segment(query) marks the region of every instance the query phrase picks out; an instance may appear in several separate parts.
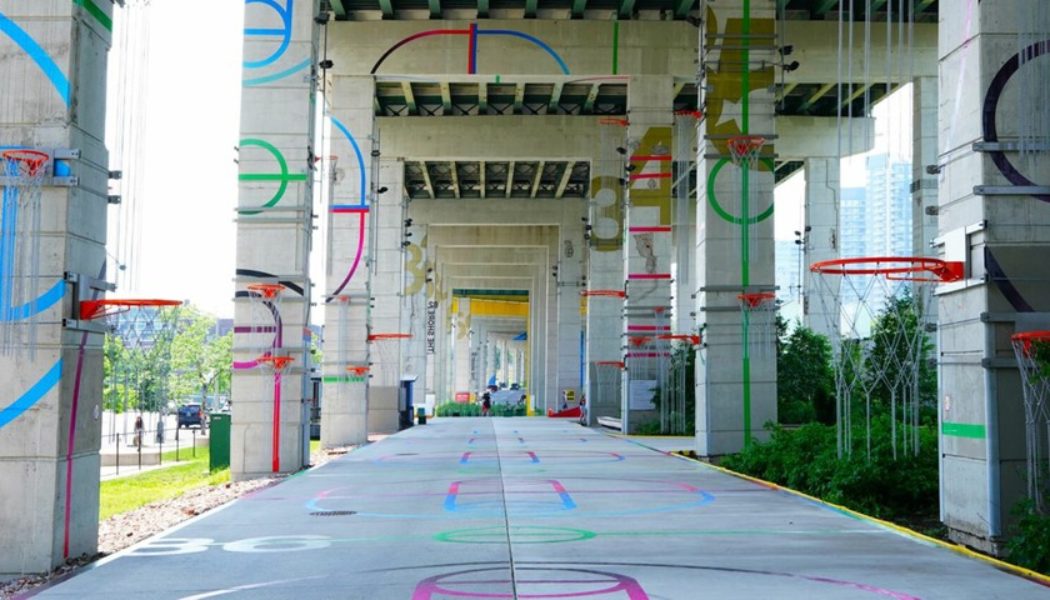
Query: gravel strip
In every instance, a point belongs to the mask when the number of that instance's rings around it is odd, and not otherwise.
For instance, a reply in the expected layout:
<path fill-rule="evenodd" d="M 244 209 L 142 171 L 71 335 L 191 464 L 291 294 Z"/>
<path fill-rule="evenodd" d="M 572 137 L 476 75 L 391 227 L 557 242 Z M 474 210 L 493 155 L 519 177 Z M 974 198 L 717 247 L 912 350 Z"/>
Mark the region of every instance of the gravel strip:
<path fill-rule="evenodd" d="M 33 589 L 68 575 L 79 568 L 130 546 L 198 515 L 223 505 L 251 492 L 273 485 L 285 478 L 280 476 L 201 487 L 188 491 L 179 497 L 147 505 L 112 517 L 100 523 L 99 528 L 98 552 L 95 556 L 72 559 L 46 575 L 24 575 L 9 581 L 0 581 L 0 599 L 8 599 L 29 592 Z M 313 466 L 318 466 L 350 451 L 353 446 L 312 453 L 311 462 Z"/>

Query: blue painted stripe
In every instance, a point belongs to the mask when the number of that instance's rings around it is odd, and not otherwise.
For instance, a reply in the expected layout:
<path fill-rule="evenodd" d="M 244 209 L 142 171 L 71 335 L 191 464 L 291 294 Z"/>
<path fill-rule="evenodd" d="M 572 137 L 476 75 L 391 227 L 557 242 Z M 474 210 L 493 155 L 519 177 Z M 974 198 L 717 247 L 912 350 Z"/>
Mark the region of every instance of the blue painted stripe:
<path fill-rule="evenodd" d="M 60 358 L 50 370 L 17 400 L 0 411 L 0 429 L 16 419 L 38 402 L 61 380 L 62 362 Z"/>
<path fill-rule="evenodd" d="M 47 310 L 61 301 L 64 296 L 65 290 L 65 281 L 59 280 L 47 291 L 38 298 L 28 303 L 15 307 L 8 307 L 5 314 L 0 316 L 0 321 L 14 321 L 23 320 Z"/>
<path fill-rule="evenodd" d="M 244 80 L 242 84 L 246 87 L 252 87 L 262 85 L 283 79 L 309 67 L 310 63 L 310 59 L 305 59 L 302 62 L 287 69 L 270 75 Z"/>
<path fill-rule="evenodd" d="M 476 34 L 480 35 L 502 35 L 520 38 L 529 41 L 542 49 L 550 55 L 557 63 L 564 74 L 570 74 L 568 66 L 558 53 L 549 45 L 536 37 L 519 31 L 495 29 L 491 30 L 483 30 L 479 29 Z"/>
<path fill-rule="evenodd" d="M 269 66 L 281 58 L 286 52 L 290 45 L 292 34 L 292 15 L 294 8 L 294 0 L 288 0 L 283 8 L 273 0 L 246 0 L 246 6 L 253 4 L 262 4 L 271 8 L 279 15 L 283 24 L 283 28 L 277 29 L 245 28 L 244 32 L 245 36 L 257 37 L 264 36 L 280 36 L 281 42 L 277 49 L 266 58 L 255 61 L 244 61 L 243 66 L 247 69 L 255 69 Z"/>
<path fill-rule="evenodd" d="M 360 197 L 364 206 L 367 196 L 367 183 L 366 179 L 367 175 L 364 158 L 359 146 L 356 140 L 347 126 L 336 117 L 330 116 L 331 120 L 338 130 L 347 138 L 353 149 L 357 160 L 360 177 Z"/>
<path fill-rule="evenodd" d="M 15 188 L 5 187 L 2 194 L 0 212 L 0 319 L 9 312 L 9 307 L 11 303 L 11 291 L 7 287 L 14 269 L 14 214 L 17 210 L 17 194 Z"/>
<path fill-rule="evenodd" d="M 70 87 L 68 79 L 59 67 L 43 48 L 27 33 L 2 13 L 0 13 L 0 31 L 10 37 L 39 67 L 51 82 L 67 106 L 70 104 Z"/>

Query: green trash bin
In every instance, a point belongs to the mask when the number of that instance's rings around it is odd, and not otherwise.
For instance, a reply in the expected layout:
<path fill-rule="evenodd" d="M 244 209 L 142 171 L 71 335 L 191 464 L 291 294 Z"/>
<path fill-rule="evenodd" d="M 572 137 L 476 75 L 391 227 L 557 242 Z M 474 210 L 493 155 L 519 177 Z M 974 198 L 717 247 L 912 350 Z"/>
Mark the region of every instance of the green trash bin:
<path fill-rule="evenodd" d="M 211 471 L 227 468 L 230 466 L 230 437 L 231 417 L 230 413 L 213 413 L 210 417 L 210 433 L 209 448 L 210 452 L 209 463 Z"/>
<path fill-rule="evenodd" d="M 425 407 L 417 407 L 416 411 L 417 421 L 418 425 L 425 425 L 427 421 L 426 411 Z"/>

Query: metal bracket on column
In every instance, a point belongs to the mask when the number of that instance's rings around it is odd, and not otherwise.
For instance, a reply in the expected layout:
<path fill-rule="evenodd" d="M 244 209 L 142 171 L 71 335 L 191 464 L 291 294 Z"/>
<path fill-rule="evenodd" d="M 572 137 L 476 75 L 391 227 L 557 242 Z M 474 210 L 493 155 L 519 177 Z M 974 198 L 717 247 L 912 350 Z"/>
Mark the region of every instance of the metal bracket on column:
<path fill-rule="evenodd" d="M 996 186 L 981 185 L 973 187 L 973 194 L 981 196 L 1007 196 L 1050 195 L 1050 186 L 1041 186 L 1037 185 L 1025 186 Z"/>
<path fill-rule="evenodd" d="M 98 292 L 111 292 L 116 290 L 116 284 L 78 273 L 65 272 L 63 277 L 64 281 L 72 286 L 72 296 L 73 300 L 72 307 L 74 314 L 73 318 L 63 318 L 63 326 L 68 329 L 104 334 L 109 333 L 109 328 L 100 322 L 80 319 L 80 306 L 83 301 L 94 299 Z"/>
<path fill-rule="evenodd" d="M 998 141 L 996 142 L 973 142 L 972 147 L 973 151 L 978 152 L 1018 152 L 1022 150 L 1022 144 L 1018 141 Z M 1037 151 L 1045 151 L 1050 150 L 1050 144 L 1046 143 L 1031 143 L 1024 146 L 1024 150 Z"/>

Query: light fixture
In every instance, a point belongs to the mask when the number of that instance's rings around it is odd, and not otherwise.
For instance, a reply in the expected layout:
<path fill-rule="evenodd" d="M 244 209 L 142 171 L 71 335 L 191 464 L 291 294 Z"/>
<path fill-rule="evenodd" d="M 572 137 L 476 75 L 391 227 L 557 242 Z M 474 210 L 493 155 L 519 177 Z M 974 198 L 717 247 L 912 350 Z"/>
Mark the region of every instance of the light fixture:
<path fill-rule="evenodd" d="M 378 194 L 382 194 L 388 191 L 388 188 L 384 186 L 382 187 L 377 188 L 376 193 Z"/>
<path fill-rule="evenodd" d="M 791 72 L 796 70 L 800 67 L 800 63 L 797 61 L 792 61 L 791 63 L 785 64 L 782 67 L 784 72 Z"/>
<path fill-rule="evenodd" d="M 616 150 L 619 154 L 624 155 L 628 154 L 627 153 L 627 150 L 623 147 L 617 147 Z"/>

